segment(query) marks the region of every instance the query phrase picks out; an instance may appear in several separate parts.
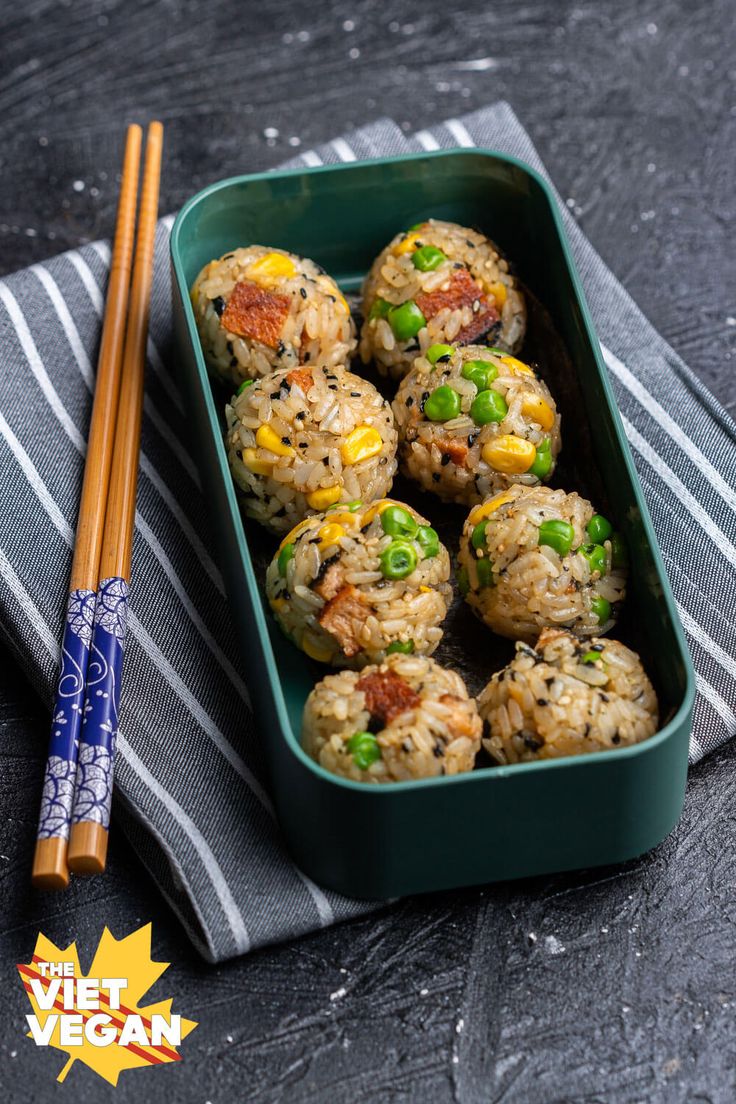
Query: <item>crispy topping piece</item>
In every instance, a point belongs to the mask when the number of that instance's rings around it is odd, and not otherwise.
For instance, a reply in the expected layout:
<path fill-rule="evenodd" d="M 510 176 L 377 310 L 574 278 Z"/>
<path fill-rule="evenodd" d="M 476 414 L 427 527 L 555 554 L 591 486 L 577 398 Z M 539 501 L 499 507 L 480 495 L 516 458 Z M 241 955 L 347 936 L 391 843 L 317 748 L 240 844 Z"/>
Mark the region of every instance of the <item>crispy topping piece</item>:
<path fill-rule="evenodd" d="M 220 318 L 220 325 L 224 329 L 239 336 L 256 340 L 269 347 L 274 348 L 278 346 L 281 332 L 290 307 L 290 298 L 267 290 L 248 280 L 241 280 L 234 287 L 226 307 Z"/>
<path fill-rule="evenodd" d="M 292 386 L 296 385 L 306 394 L 313 384 L 313 377 L 311 373 L 308 369 L 299 368 L 289 372 L 286 377 L 287 382 Z"/>
<path fill-rule="evenodd" d="M 494 307 L 481 303 L 481 309 L 466 326 L 461 329 L 454 340 L 459 344 L 471 344 L 487 333 L 499 320 L 500 316 L 498 311 Z"/>
<path fill-rule="evenodd" d="M 429 293 L 421 293 L 417 296 L 415 301 L 424 316 L 428 320 L 435 316 L 441 309 L 448 308 L 454 310 L 470 304 L 477 300 L 482 300 L 483 293 L 466 268 L 454 270 L 448 286 Z"/>
<path fill-rule="evenodd" d="M 439 438 L 436 442 L 437 446 L 444 455 L 449 456 L 453 463 L 459 466 L 463 465 L 469 450 L 467 445 L 461 441 L 448 438 Z"/>
<path fill-rule="evenodd" d="M 341 588 L 326 604 L 318 616 L 319 624 L 337 639 L 345 656 L 350 658 L 362 650 L 357 635 L 366 618 L 367 609 L 357 588 L 350 584 Z"/>
<path fill-rule="evenodd" d="M 322 566 L 324 570 L 320 572 L 317 582 L 313 584 L 312 589 L 326 602 L 332 601 L 342 588 L 344 573 L 337 556 L 332 559 L 325 561 Z"/>
<path fill-rule="evenodd" d="M 393 670 L 383 672 L 379 671 L 361 678 L 356 684 L 356 689 L 364 693 L 366 707 L 374 721 L 379 721 L 382 728 L 390 724 L 394 718 L 409 710 L 417 708 L 421 700 L 420 695 L 412 688 L 408 682 Z"/>

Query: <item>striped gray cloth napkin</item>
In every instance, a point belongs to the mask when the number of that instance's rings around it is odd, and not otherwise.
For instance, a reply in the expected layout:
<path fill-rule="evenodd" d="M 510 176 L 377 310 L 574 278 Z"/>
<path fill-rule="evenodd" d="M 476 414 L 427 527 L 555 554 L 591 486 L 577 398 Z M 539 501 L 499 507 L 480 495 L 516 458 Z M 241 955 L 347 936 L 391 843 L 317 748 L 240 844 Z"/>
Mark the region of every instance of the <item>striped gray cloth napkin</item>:
<path fill-rule="evenodd" d="M 263 779 L 257 723 L 249 707 L 247 672 L 236 647 L 221 577 L 209 546 L 207 508 L 189 444 L 171 344 L 167 242 L 172 218 L 159 224 L 144 415 L 131 607 L 117 763 L 115 821 L 120 823 L 203 957 L 215 962 L 361 914 L 374 906 L 321 890 L 295 867 L 283 849 Z M 0 281 L 0 470 L 4 507 L 0 514 L 0 624 L 23 667 L 49 705 L 56 673 L 110 251 L 107 243 L 95 243 Z M 736 594 L 736 425 L 649 324 L 579 230 L 563 204 L 562 210 L 697 668 L 699 690 L 690 760 L 696 761 L 736 732 L 736 663 L 731 655 L 736 615 L 723 596 Z M 499 104 L 408 137 L 391 120 L 382 120 L 290 162 L 305 166 L 445 147 L 480 145 L 514 154 L 543 169 L 529 138 L 507 105 Z M 32 809 L 26 831 L 36 831 Z"/>

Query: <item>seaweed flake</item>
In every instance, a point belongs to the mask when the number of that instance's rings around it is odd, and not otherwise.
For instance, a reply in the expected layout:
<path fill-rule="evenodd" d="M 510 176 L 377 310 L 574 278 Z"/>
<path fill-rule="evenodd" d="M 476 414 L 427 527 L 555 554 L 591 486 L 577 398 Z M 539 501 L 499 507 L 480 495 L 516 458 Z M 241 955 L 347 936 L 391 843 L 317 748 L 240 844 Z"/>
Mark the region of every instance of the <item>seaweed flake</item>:
<path fill-rule="evenodd" d="M 212 301 L 212 305 L 218 317 L 221 317 L 225 309 L 226 305 L 225 299 L 221 296 L 216 296 Z"/>

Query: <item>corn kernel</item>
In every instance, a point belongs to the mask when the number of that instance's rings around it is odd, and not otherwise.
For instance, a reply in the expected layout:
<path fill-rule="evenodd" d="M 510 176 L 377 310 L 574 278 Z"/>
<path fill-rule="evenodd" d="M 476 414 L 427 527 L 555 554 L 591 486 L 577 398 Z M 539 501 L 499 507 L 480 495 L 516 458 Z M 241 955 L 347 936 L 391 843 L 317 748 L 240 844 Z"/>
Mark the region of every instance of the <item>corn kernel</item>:
<path fill-rule="evenodd" d="M 260 447 L 266 449 L 278 456 L 291 456 L 295 455 L 295 449 L 289 445 L 285 444 L 276 432 L 267 424 L 263 424 L 259 428 L 256 434 L 256 444 Z"/>
<path fill-rule="evenodd" d="M 346 300 L 335 283 L 331 278 L 324 275 L 317 275 L 317 283 L 326 294 L 334 296 L 339 304 L 343 307 L 346 313 L 350 314 L 350 308 Z"/>
<path fill-rule="evenodd" d="M 498 357 L 506 367 L 517 373 L 535 376 L 533 370 L 526 364 L 517 358 L 507 354 L 501 355 L 499 353 Z"/>
<path fill-rule="evenodd" d="M 272 252 L 264 255 L 250 264 L 246 270 L 246 276 L 258 282 L 269 282 L 280 277 L 292 278 L 297 272 L 296 264 L 288 257 L 278 252 Z"/>
<path fill-rule="evenodd" d="M 506 285 L 499 281 L 487 285 L 488 292 L 493 295 L 496 307 L 500 310 L 503 308 L 507 298 L 507 290 Z"/>
<path fill-rule="evenodd" d="M 545 430 L 550 430 L 554 423 L 554 414 L 548 403 L 541 397 L 531 392 L 528 392 L 523 395 L 522 400 L 521 409 L 524 416 L 537 423 Z"/>
<path fill-rule="evenodd" d="M 325 488 L 320 488 L 307 495 L 307 501 L 309 506 L 313 509 L 322 511 L 339 500 L 341 495 L 341 488 L 337 485 Z"/>
<path fill-rule="evenodd" d="M 319 662 L 328 663 L 332 656 L 332 650 L 306 632 L 301 640 L 301 646 L 306 655 Z"/>
<path fill-rule="evenodd" d="M 501 492 L 489 500 L 474 508 L 469 515 L 468 522 L 473 526 L 477 525 L 480 521 L 489 516 L 499 508 L 506 503 L 512 501 L 513 496 L 507 492 Z"/>
<path fill-rule="evenodd" d="M 281 612 L 287 607 L 288 603 L 286 599 L 282 598 L 271 598 L 269 600 L 271 609 L 277 612 Z"/>
<path fill-rule="evenodd" d="M 372 504 L 363 515 L 361 519 L 361 527 L 367 526 L 378 515 L 379 515 L 390 506 L 396 504 L 394 499 L 384 499 Z"/>
<path fill-rule="evenodd" d="M 424 585 L 420 585 L 418 589 L 422 593 L 427 593 L 431 592 L 431 588 L 428 586 Z"/>
<path fill-rule="evenodd" d="M 415 250 L 417 241 L 422 237 L 419 233 L 409 233 L 394 249 L 393 251 L 395 255 L 399 256 Z"/>
<path fill-rule="evenodd" d="M 319 543 L 318 547 L 323 548 L 329 547 L 335 545 L 341 537 L 346 536 L 346 531 L 343 526 L 334 522 L 322 526 L 318 531 Z"/>
<path fill-rule="evenodd" d="M 379 432 L 373 427 L 366 425 L 360 425 L 350 433 L 341 446 L 341 454 L 343 462 L 346 466 L 358 463 L 375 455 L 381 451 L 382 445 L 382 439 Z"/>
<path fill-rule="evenodd" d="M 508 474 L 522 474 L 530 468 L 536 457 L 536 448 L 532 443 L 513 435 L 502 435 L 484 444 L 481 453 L 483 459 L 495 470 Z"/>
<path fill-rule="evenodd" d="M 254 448 L 245 448 L 242 452 L 242 456 L 243 462 L 248 469 L 255 474 L 262 475 L 270 475 L 273 469 L 273 465 L 267 461 L 258 458 L 257 450 Z"/>
<path fill-rule="evenodd" d="M 284 537 L 279 546 L 279 553 L 288 543 L 294 543 L 299 535 L 312 524 L 313 519 L 311 517 L 302 520 L 293 527 L 288 534 Z"/>
<path fill-rule="evenodd" d="M 356 513 L 342 512 L 338 513 L 330 513 L 330 521 L 344 527 L 355 527 L 360 519 L 360 515 Z"/>

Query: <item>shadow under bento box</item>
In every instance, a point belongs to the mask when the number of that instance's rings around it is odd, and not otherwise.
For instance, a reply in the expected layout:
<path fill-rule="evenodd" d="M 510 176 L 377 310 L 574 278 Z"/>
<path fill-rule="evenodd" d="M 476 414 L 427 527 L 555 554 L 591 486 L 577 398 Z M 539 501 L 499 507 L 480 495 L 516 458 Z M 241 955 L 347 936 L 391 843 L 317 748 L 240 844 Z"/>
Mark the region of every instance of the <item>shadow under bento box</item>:
<path fill-rule="evenodd" d="M 305 170 L 241 176 L 212 185 L 191 199 L 180 212 L 171 234 L 174 312 L 180 375 L 187 391 L 198 464 L 210 506 L 213 532 L 234 621 L 248 666 L 248 681 L 278 817 L 289 850 L 302 870 L 320 884 L 354 897 L 379 898 L 619 862 L 657 845 L 677 822 L 683 804 L 694 689 L 691 663 L 660 555 L 554 199 L 546 183 L 524 163 L 488 150 L 442 152 Z M 569 360 L 563 419 L 563 453 L 578 454 L 577 474 L 586 478 L 626 536 L 630 551 L 630 576 L 623 638 L 640 652 L 660 699 L 660 730 L 637 746 L 568 758 L 505 766 L 482 766 L 464 775 L 371 786 L 330 775 L 304 753 L 300 745 L 301 712 L 310 688 L 326 672 L 289 643 L 277 630 L 264 596 L 262 570 L 254 571 L 253 543 L 265 540 L 255 521 L 242 520 L 223 446 L 225 396 L 212 387 L 204 362 L 188 292 L 202 265 L 238 246 L 258 242 L 312 257 L 337 279 L 346 293 L 356 290 L 375 256 L 399 229 L 431 216 L 477 227 L 494 239 L 512 260 L 524 285 L 549 313 Z M 488 651 L 487 679 L 495 669 L 490 631 L 470 618 L 476 629 L 462 631 L 477 659 Z M 432 520 L 443 505 L 424 499 L 422 509 Z M 582 488 L 569 476 L 554 483 L 569 490 Z M 555 394 L 552 370 L 546 378 Z"/>

